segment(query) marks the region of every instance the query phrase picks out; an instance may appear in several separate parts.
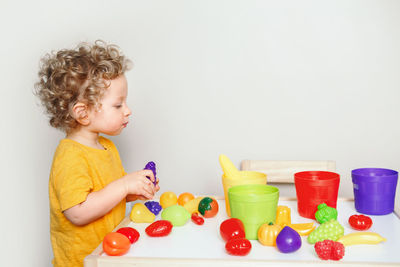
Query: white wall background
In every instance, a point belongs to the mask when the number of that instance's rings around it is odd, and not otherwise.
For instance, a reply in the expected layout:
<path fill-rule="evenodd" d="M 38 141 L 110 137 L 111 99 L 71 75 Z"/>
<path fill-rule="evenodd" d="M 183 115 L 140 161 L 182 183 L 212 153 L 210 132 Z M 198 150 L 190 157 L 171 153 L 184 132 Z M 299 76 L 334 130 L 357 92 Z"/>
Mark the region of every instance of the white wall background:
<path fill-rule="evenodd" d="M 53 153 L 62 134 L 50 128 L 32 92 L 38 69 L 39 58 L 49 51 L 74 47 L 78 42 L 102 39 L 119 45 L 136 66 L 127 75 L 129 86 L 129 103 L 133 110 L 132 122 L 121 136 L 113 139 L 119 147 L 126 170 L 131 171 L 143 168 L 146 162 L 152 160 L 158 164 L 161 192 L 171 190 L 178 194 L 187 191 L 196 194 L 223 194 L 218 159 L 220 153 L 228 155 L 237 166 L 244 159 L 299 160 L 337 160 L 337 170 L 341 175 L 340 196 L 352 196 L 350 170 L 360 167 L 382 167 L 400 170 L 400 136 L 400 1 L 379 0 L 371 1 L 351 1 L 289 0 L 285 1 L 219 0 L 76 1 L 2 1 L 0 5 L 1 127 L 1 233 L 0 252 L 5 266 L 49 266 L 52 256 L 49 238 L 49 220 L 47 182 Z"/>

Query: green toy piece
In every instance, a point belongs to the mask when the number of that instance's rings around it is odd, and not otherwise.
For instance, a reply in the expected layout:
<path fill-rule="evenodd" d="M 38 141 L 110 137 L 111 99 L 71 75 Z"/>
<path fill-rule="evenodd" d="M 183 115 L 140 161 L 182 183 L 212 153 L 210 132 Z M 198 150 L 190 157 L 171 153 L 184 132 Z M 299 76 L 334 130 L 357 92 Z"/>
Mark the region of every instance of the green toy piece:
<path fill-rule="evenodd" d="M 338 213 L 336 209 L 332 207 L 327 206 L 327 204 L 323 203 L 317 206 L 318 211 L 315 213 L 315 217 L 317 221 L 321 224 L 322 224 L 332 219 L 336 220 L 338 215 Z"/>
<path fill-rule="evenodd" d="M 185 224 L 191 216 L 191 215 L 183 206 L 177 205 L 173 205 L 164 209 L 161 214 L 161 218 L 164 220 L 167 220 L 171 222 L 174 227 L 177 226 L 181 226 Z"/>
<path fill-rule="evenodd" d="M 317 227 L 314 231 L 309 234 L 308 239 L 307 239 L 310 244 L 314 244 L 319 241 L 322 241 L 328 239 L 330 240 L 337 241 L 340 237 L 344 235 L 344 229 L 337 220 L 333 219 L 331 219 L 331 220 L 324 223 Z"/>

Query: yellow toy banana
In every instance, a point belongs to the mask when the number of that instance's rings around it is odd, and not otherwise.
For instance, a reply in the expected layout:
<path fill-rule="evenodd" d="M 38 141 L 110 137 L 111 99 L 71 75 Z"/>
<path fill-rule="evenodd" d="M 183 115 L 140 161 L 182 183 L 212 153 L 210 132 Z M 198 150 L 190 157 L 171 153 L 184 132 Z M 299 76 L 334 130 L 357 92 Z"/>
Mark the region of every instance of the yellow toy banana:
<path fill-rule="evenodd" d="M 378 243 L 386 241 L 386 238 L 383 237 L 377 233 L 371 232 L 354 232 L 356 233 L 351 233 L 343 236 L 338 239 L 337 242 L 341 242 L 344 246 L 356 245 L 361 244 L 378 244 Z"/>

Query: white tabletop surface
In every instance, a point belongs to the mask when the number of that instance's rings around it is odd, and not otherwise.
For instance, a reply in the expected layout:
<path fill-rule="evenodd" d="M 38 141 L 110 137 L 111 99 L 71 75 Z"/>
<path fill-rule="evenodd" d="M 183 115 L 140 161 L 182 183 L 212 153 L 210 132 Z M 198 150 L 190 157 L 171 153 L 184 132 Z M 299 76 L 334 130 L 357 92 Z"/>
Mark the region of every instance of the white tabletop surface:
<path fill-rule="evenodd" d="M 136 258 L 167 258 L 215 260 L 225 260 L 240 259 L 260 261 L 283 261 L 310 262 L 321 261 L 316 254 L 314 250 L 314 246 L 307 242 L 307 237 L 302 237 L 302 246 L 297 252 L 285 254 L 280 253 L 276 247 L 264 246 L 260 244 L 257 240 L 251 240 L 252 246 L 251 252 L 246 256 L 232 256 L 226 253 L 225 248 L 225 243 L 220 236 L 219 231 L 219 226 L 227 217 L 224 200 L 218 200 L 219 206 L 219 212 L 216 217 L 205 219 L 205 223 L 200 226 L 195 224 L 189 219 L 185 226 L 174 227 L 168 236 L 155 238 L 147 236 L 145 229 L 150 223 L 135 223 L 131 222 L 127 225 L 139 231 L 140 235 L 138 242 L 132 245 L 128 253 L 121 257 Z M 345 263 L 378 263 L 382 264 L 389 263 L 395 263 L 400 265 L 400 219 L 392 212 L 391 214 L 382 216 L 370 216 L 373 221 L 373 226 L 367 231 L 376 232 L 386 238 L 386 242 L 375 245 L 355 245 L 346 247 L 345 256 L 340 262 Z M 338 201 L 337 207 L 338 213 L 338 220 L 345 229 L 345 234 L 355 232 L 348 224 L 348 217 L 356 213 L 353 201 Z M 291 213 L 292 223 L 301 223 L 312 222 L 313 220 L 301 217 L 297 212 L 297 201 L 280 200 L 278 205 L 285 205 L 291 208 Z M 100 258 L 107 257 L 104 253 L 100 253 Z M 160 213 L 155 220 L 161 219 Z"/>

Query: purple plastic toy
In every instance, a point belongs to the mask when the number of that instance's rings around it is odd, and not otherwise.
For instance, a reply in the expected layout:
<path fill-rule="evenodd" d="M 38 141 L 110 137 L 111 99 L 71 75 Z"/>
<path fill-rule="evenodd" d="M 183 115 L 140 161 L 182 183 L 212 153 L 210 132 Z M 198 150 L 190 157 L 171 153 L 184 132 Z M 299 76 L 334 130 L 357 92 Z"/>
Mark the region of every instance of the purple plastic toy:
<path fill-rule="evenodd" d="M 155 201 L 147 201 L 144 205 L 154 214 L 157 216 L 162 209 L 161 204 L 160 206 L 159 202 Z"/>
<path fill-rule="evenodd" d="M 352 177 L 354 193 L 355 205 L 356 210 L 361 213 L 371 215 L 384 215 L 393 212 L 395 199 L 397 181 L 398 179 L 398 172 L 393 170 L 380 168 L 362 168 L 358 169 L 352 170 Z"/>
<path fill-rule="evenodd" d="M 156 187 L 157 182 L 156 173 L 156 164 L 152 161 L 151 161 L 147 163 L 144 169 L 145 170 L 152 170 L 154 175 L 155 180 L 154 181 L 153 183 Z M 149 179 L 151 178 L 149 176 L 145 176 Z"/>
<path fill-rule="evenodd" d="M 279 251 L 283 253 L 289 253 L 293 252 L 297 250 L 301 247 L 302 243 L 302 241 L 300 235 L 293 229 L 288 226 L 285 226 L 280 232 L 277 237 L 276 240 L 276 244 Z"/>

